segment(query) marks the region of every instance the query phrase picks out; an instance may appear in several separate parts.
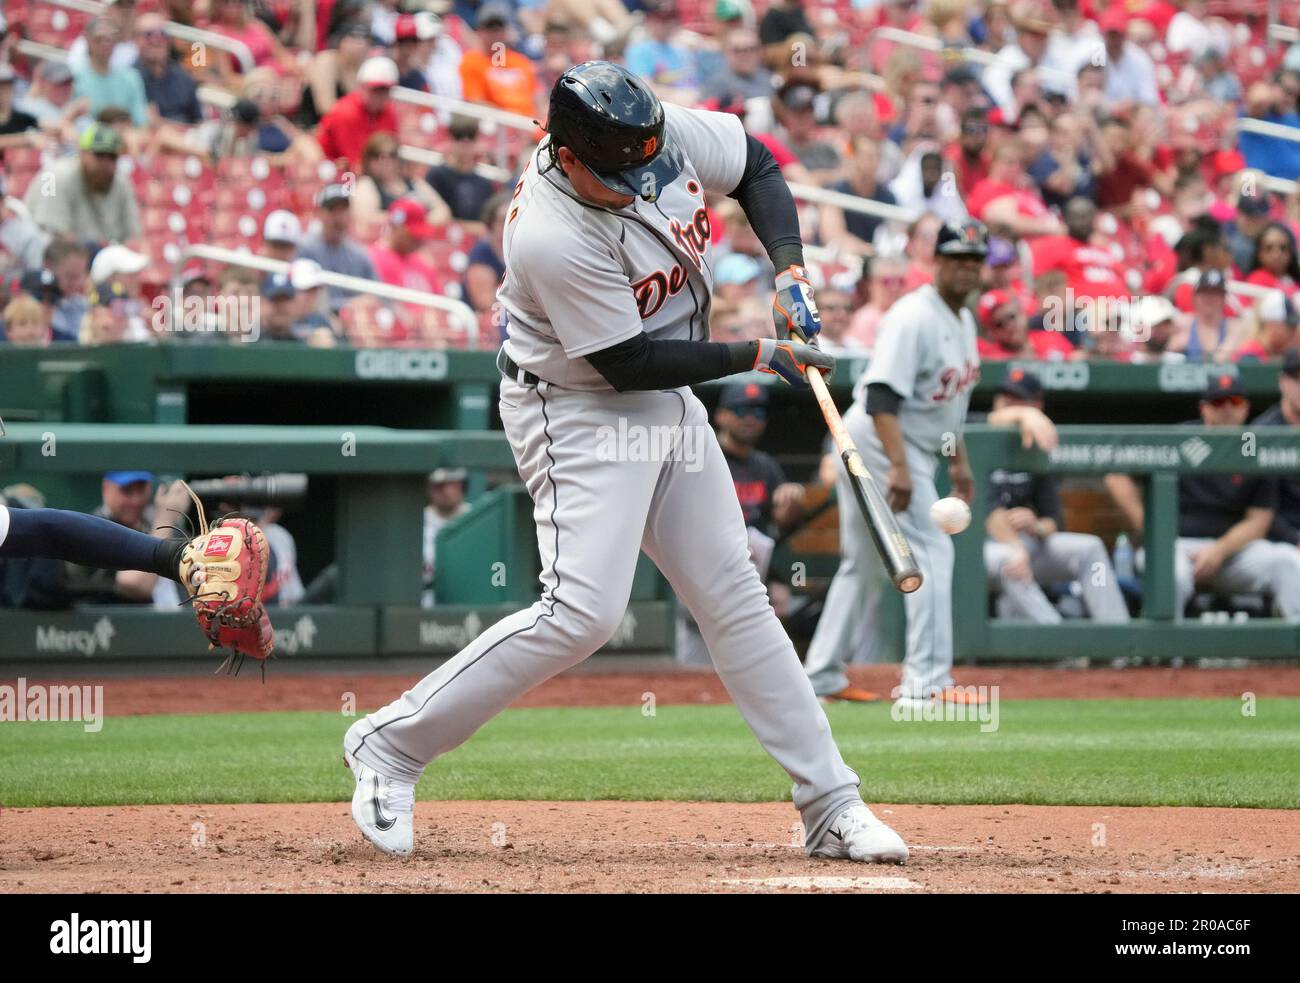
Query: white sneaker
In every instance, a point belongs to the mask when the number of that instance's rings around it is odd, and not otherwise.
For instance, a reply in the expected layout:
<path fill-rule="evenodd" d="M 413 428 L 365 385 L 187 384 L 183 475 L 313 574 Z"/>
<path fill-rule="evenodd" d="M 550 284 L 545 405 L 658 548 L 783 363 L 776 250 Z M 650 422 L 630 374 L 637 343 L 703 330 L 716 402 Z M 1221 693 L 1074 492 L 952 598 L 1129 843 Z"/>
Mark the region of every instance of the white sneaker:
<path fill-rule="evenodd" d="M 847 859 L 863 862 L 886 862 L 903 863 L 908 859 L 909 851 L 901 837 L 893 830 L 878 819 L 866 805 L 859 804 L 846 809 L 833 821 L 812 853 L 813 857 L 828 859 Z"/>
<path fill-rule="evenodd" d="M 385 777 L 344 752 L 344 762 L 354 772 L 356 783 L 352 803 L 352 817 L 365 838 L 383 853 L 400 856 L 410 855 L 413 850 L 413 816 L 416 786 Z"/>

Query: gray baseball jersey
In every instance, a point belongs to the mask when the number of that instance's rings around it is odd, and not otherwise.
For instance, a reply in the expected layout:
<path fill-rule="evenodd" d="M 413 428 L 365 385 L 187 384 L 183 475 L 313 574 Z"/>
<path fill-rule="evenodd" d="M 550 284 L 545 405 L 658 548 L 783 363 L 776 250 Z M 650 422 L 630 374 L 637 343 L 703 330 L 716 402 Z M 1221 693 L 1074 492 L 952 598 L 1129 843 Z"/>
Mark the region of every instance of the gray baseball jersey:
<path fill-rule="evenodd" d="M 651 203 L 638 198 L 623 209 L 604 209 L 581 200 L 561 171 L 551 165 L 547 139 L 534 151 L 515 190 L 503 237 L 507 271 L 498 298 L 509 321 L 506 352 L 519 366 L 556 385 L 571 389 L 609 390 L 609 383 L 582 357 L 630 339 L 643 330 L 652 338 L 702 340 L 708 338 L 708 312 L 713 281 L 709 252 L 711 231 L 704 191 L 730 193 L 743 175 L 747 152 L 745 133 L 737 116 L 664 105 L 666 133 L 686 154 L 685 170 Z"/>
<path fill-rule="evenodd" d="M 865 387 L 873 383 L 885 383 L 903 398 L 898 415 L 905 441 L 931 453 L 940 452 L 946 432 L 960 435 L 974 385 L 979 379 L 979 360 L 974 319 L 966 307 L 956 315 L 929 283 L 903 296 L 889 309 L 882 320 L 868 368 L 858 382 L 854 397 L 865 403 Z"/>
<path fill-rule="evenodd" d="M 668 134 L 687 158 L 683 172 L 652 205 L 641 200 L 615 211 L 583 202 L 543 148 L 533 154 L 508 213 L 505 235 L 506 278 L 498 296 L 509 317 L 506 352 L 542 382 L 503 378 L 498 409 L 520 473 L 533 499 L 541 564 L 541 600 L 502 620 L 394 702 L 353 727 L 346 740 L 348 755 L 391 777 L 416 782 L 427 763 L 463 742 L 494 714 L 545 679 L 585 658 L 612 638 L 624 617 L 640 551 L 656 563 L 695 620 L 719 675 L 762 746 L 791 774 L 809 851 L 815 848 L 838 813 L 860 801 L 857 775 L 843 762 L 818 701 L 750 558 L 746 529 L 728 467 L 701 401 L 688 389 L 615 392 L 583 356 L 647 332 L 654 338 L 705 339 L 711 276 L 704 190 L 732 192 L 743 174 L 747 141 L 736 117 L 665 106 Z M 681 436 L 663 455 L 608 446 L 605 435 L 669 433 Z"/>
<path fill-rule="evenodd" d="M 968 309 L 954 313 L 931 284 L 925 285 L 897 300 L 884 317 L 868 367 L 855 386 L 855 401 L 843 419 L 870 472 L 883 484 L 890 465 L 870 415 L 865 410 L 867 385 L 883 382 L 902 397 L 898 415 L 913 490 L 909 507 L 896 516 L 925 579 L 922 588 L 904 596 L 907 624 L 906 654 L 897 696 L 923 698 L 952 684 L 953 632 L 951 611 L 953 546 L 950 537 L 936 527 L 927 513 L 938 497 L 933 474 L 947 434 L 960 435 L 979 370 L 975 323 Z M 844 665 L 856 651 L 874 648 L 863 639 L 863 631 L 877 631 L 881 599 L 891 587 L 859 509 L 840 508 L 842 558 L 804 662 L 817 693 L 829 696 L 848 685 Z M 841 473 L 837 487 L 840 502 L 852 502 L 853 491 Z"/>

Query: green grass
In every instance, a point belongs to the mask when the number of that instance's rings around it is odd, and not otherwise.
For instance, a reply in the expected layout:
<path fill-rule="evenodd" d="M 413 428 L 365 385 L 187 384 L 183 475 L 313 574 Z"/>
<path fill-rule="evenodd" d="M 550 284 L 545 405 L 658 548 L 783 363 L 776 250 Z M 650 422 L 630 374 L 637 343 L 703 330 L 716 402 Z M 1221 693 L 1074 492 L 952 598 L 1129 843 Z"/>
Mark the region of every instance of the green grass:
<path fill-rule="evenodd" d="M 1255 717 L 1244 717 L 1236 700 L 1003 701 L 998 732 L 983 734 L 977 722 L 891 722 L 888 704 L 828 708 L 845 759 L 862 775 L 865 798 L 883 802 L 1234 806 L 1300 808 L 1300 699 L 1260 700 Z M 89 734 L 73 723 L 0 723 L 0 806 L 337 801 L 350 797 L 352 780 L 341 764 L 340 739 L 351 720 L 327 713 L 261 713 L 109 718 L 100 733 Z M 418 791 L 421 799 L 587 799 L 761 801 L 789 798 L 790 781 L 759 747 L 733 707 L 660 707 L 655 718 L 643 717 L 639 708 L 529 709 L 506 711 L 461 748 L 432 765 Z"/>

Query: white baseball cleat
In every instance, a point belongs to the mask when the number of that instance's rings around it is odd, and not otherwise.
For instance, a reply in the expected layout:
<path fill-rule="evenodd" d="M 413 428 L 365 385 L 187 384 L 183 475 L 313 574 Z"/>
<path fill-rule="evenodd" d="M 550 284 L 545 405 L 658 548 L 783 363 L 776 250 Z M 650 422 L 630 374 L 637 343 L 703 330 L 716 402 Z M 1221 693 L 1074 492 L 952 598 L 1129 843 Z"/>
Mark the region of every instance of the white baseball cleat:
<path fill-rule="evenodd" d="M 861 862 L 882 862 L 903 863 L 908 859 L 909 851 L 901 837 L 891 828 L 879 820 L 865 804 L 857 804 L 843 811 L 831 824 L 810 856 L 826 859 L 848 859 Z"/>
<path fill-rule="evenodd" d="M 413 852 L 413 816 L 415 796 L 414 785 L 387 778 L 344 752 L 344 762 L 354 772 L 356 783 L 352 803 L 352 817 L 365 838 L 379 850 L 390 855 L 407 856 Z"/>

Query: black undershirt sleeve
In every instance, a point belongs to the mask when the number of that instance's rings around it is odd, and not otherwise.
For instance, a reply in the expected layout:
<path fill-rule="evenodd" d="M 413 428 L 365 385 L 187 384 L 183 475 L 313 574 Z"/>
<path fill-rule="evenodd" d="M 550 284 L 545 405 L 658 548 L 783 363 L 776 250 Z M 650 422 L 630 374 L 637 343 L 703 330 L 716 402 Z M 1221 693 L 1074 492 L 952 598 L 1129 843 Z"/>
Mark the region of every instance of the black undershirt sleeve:
<path fill-rule="evenodd" d="M 872 383 L 867 386 L 866 401 L 866 412 L 871 413 L 886 413 L 892 415 L 898 415 L 903 398 L 886 383 Z"/>
<path fill-rule="evenodd" d="M 626 341 L 586 356 L 588 360 L 617 392 L 640 391 L 677 388 L 712 380 L 752 369 L 758 356 L 757 341 L 728 343 L 699 341 L 652 339 L 643 332 Z"/>
<path fill-rule="evenodd" d="M 794 200 L 777 163 L 768 149 L 751 135 L 747 134 L 747 158 L 745 168 L 739 183 L 729 196 L 739 202 L 759 240 L 763 244 L 778 273 L 792 265 L 803 266 L 804 258 L 797 211 Z"/>

